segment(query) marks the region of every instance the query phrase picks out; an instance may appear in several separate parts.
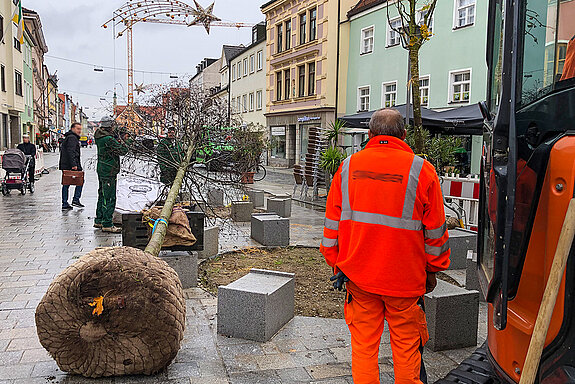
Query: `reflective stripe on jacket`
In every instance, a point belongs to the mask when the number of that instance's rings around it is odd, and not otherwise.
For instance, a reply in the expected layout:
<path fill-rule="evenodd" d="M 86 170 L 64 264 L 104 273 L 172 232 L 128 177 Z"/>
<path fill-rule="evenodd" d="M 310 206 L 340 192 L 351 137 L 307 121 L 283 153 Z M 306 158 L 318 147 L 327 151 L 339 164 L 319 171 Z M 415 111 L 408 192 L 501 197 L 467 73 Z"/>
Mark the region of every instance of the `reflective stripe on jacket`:
<path fill-rule="evenodd" d="M 389 136 L 378 136 L 371 139 L 365 149 L 347 158 L 333 178 L 327 202 L 324 235 L 320 249 L 329 265 L 342 272 L 361 289 L 376 294 L 398 297 L 416 297 L 425 294 L 426 271 L 436 272 L 448 269 L 450 253 L 440 182 L 433 166 L 427 161 L 415 155 L 406 143 L 397 138 Z"/>

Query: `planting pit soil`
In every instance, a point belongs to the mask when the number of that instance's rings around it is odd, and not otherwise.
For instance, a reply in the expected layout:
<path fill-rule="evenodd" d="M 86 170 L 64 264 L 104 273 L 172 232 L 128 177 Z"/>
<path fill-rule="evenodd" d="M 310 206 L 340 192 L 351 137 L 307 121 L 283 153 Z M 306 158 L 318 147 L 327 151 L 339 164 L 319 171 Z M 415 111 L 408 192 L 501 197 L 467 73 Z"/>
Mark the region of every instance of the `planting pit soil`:
<path fill-rule="evenodd" d="M 272 270 L 291 273 L 295 273 L 295 314 L 301 316 L 332 318 L 343 318 L 343 310 L 345 293 L 334 290 L 329 279 L 333 274 L 330 268 L 317 248 L 290 247 L 274 249 L 265 249 L 250 248 L 240 251 L 223 254 L 214 259 L 204 261 L 199 267 L 198 272 L 201 286 L 212 294 L 216 295 L 218 286 L 228 284 L 246 275 L 253 268 Z"/>

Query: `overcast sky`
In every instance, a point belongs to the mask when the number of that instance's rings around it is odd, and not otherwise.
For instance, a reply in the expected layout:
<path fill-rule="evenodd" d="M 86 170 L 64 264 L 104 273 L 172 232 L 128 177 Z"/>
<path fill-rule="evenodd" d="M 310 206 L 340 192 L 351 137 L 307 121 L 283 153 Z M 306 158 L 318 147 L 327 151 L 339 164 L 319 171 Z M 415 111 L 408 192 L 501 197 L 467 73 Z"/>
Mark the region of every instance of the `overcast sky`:
<path fill-rule="evenodd" d="M 49 50 L 45 59 L 51 74 L 57 70 L 60 92 L 66 92 L 82 105 L 89 107 L 86 111 L 90 119 L 100 117 L 104 111 L 103 106 L 110 105 L 115 81 L 123 85 L 117 87 L 119 103 L 124 103 L 126 96 L 122 88 L 127 89 L 127 71 L 106 69 L 102 72 L 95 72 L 93 66 L 78 64 L 56 58 L 75 60 L 92 64 L 125 69 L 127 65 L 125 37 L 114 40 L 112 28 L 104 29 L 100 26 L 112 16 L 113 11 L 125 4 L 127 0 L 22 0 L 23 7 L 37 11 L 41 18 L 44 34 Z M 197 64 L 205 57 L 220 58 L 222 44 L 250 44 L 251 28 L 245 28 L 213 27 L 209 36 L 202 27 L 192 27 L 139 23 L 134 28 L 134 66 L 137 70 L 178 74 L 182 80 L 185 74 L 193 75 Z M 260 7 L 265 0 L 216 0 L 213 14 L 225 21 L 243 22 L 254 24 L 264 20 Z M 135 83 L 156 84 L 170 81 L 169 74 L 161 75 L 135 72 Z M 211 2 L 199 0 L 200 5 L 207 7 Z M 183 0 L 192 6 L 194 0 Z M 100 101 L 105 96 L 108 101 Z"/>

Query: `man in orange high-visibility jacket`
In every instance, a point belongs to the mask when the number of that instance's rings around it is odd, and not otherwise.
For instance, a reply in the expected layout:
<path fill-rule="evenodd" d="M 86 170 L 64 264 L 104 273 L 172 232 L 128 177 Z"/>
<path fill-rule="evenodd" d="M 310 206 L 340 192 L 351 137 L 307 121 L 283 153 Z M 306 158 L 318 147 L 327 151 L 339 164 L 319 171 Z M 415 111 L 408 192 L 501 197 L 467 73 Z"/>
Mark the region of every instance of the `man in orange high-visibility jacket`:
<path fill-rule="evenodd" d="M 365 149 L 347 158 L 333 178 L 327 202 L 324 235 L 320 249 L 328 264 L 334 268 L 334 287 L 341 289 L 346 281 L 347 295 L 345 303 L 345 319 L 351 332 L 353 380 L 355 384 L 379 383 L 378 353 L 385 319 L 389 325 L 394 366 L 395 383 L 421 383 L 427 380 L 421 354 L 428 335 L 422 296 L 436 287 L 435 273 L 448 268 L 450 253 L 440 182 L 434 168 L 430 163 L 415 155 L 404 141 L 406 133 L 401 115 L 394 109 L 383 109 L 374 113 L 370 122 L 369 142 Z"/>

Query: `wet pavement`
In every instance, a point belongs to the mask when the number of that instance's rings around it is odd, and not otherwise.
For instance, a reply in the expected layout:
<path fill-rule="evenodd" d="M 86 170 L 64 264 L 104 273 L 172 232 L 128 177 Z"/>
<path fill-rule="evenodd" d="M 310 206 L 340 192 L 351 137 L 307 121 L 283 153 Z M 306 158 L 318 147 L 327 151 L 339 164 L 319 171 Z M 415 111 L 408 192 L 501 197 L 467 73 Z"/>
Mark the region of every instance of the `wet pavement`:
<path fill-rule="evenodd" d="M 187 313 L 185 337 L 177 357 L 164 373 L 151 377 L 127 377 L 92 380 L 66 374 L 60 370 L 38 342 L 34 321 L 34 310 L 53 278 L 82 255 L 97 247 L 121 245 L 121 236 L 106 234 L 92 228 L 96 202 L 97 179 L 94 172 L 87 169 L 83 200 L 86 208 L 63 212 L 60 208 L 60 172 L 54 170 L 40 178 L 35 195 L 14 193 L 0 200 L 0 384 L 71 383 L 186 383 L 211 384 L 230 383 L 234 384 L 263 383 L 351 383 L 351 353 L 349 332 L 343 320 L 296 317 L 269 342 L 261 343 L 223 337 L 216 334 L 217 298 L 199 289 L 186 290 Z M 293 244 L 317 246 L 321 238 L 323 212 L 294 205 L 291 227 Z M 475 348 L 434 353 L 426 350 L 424 356 L 431 382 L 443 376 L 471 353 Z M 393 383 L 393 373 L 389 334 L 386 329 L 381 345 L 380 362 L 382 382 Z M 224 249 L 253 245 L 246 235 L 247 225 L 236 226 L 236 241 L 232 240 L 231 229 L 222 231 Z M 284 172 L 266 180 L 270 187 L 260 184 L 270 193 L 283 192 L 288 186 L 289 179 Z M 486 339 L 486 313 L 483 305 L 480 312 L 479 345 Z M 84 160 L 95 154 L 95 149 L 82 151 Z M 57 154 L 47 153 L 47 161 L 56 164 Z"/>

